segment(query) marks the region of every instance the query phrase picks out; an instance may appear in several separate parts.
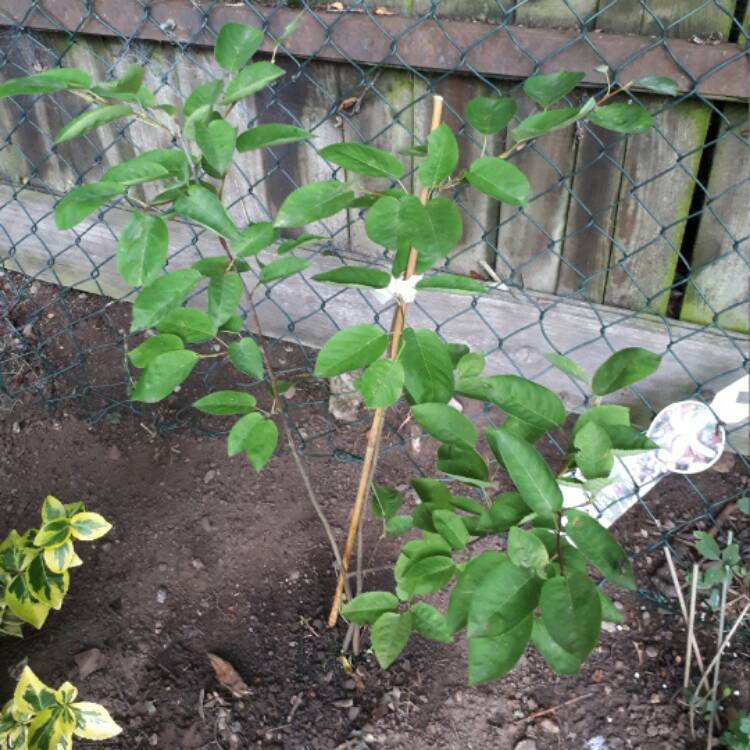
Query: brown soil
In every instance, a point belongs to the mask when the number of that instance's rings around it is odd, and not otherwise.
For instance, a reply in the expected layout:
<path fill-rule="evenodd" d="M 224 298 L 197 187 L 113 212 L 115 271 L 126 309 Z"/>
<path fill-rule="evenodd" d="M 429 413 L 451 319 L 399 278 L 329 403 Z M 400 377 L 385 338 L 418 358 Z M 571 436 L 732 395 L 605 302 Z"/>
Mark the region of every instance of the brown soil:
<path fill-rule="evenodd" d="M 195 382 L 146 419 L 121 408 L 116 418 L 85 422 L 84 411 L 121 400 L 121 356 L 114 346 L 87 360 L 86 376 L 99 388 L 69 400 L 69 383 L 45 380 L 40 348 L 57 369 L 78 345 L 112 344 L 111 332 L 124 324 L 127 312 L 110 306 L 104 325 L 99 299 L 76 295 L 65 302 L 77 322 L 62 350 L 51 347 L 50 332 L 60 322 L 38 316 L 32 328 L 37 344 L 27 351 L 26 368 L 18 374 L 18 398 L 0 410 L 0 469 L 4 505 L 0 533 L 37 524 L 40 501 L 50 492 L 67 501 L 80 499 L 113 522 L 114 530 L 100 542 L 79 546 L 85 566 L 74 571 L 70 596 L 44 629 L 20 641 L 4 640 L 0 649 L 0 697 L 12 691 L 12 673 L 24 659 L 47 682 L 74 681 L 84 699 L 105 703 L 125 730 L 119 739 L 89 746 L 132 750 L 154 746 L 173 750 L 267 747 L 300 748 L 513 748 L 525 738 L 528 749 L 705 748 L 703 722 L 696 742 L 689 739 L 686 709 L 678 702 L 686 635 L 680 616 L 637 595 L 613 594 L 627 618 L 624 626 L 610 628 L 578 677 L 557 677 L 530 651 L 511 675 L 493 686 L 465 687 L 465 648 L 412 640 L 404 656 L 387 672 L 381 672 L 367 653 L 353 661 L 358 674 L 348 675 L 338 658 L 344 626 L 328 632 L 323 623 L 334 583 L 330 551 L 289 455 L 276 456 L 259 477 L 240 459 L 227 459 L 224 441 L 188 428 L 155 433 L 154 426 L 181 425 Z M 359 464 L 339 458 L 362 455 L 365 424 L 333 428 L 317 386 L 301 384 L 289 405 L 306 458 L 305 464 L 338 537 L 343 536 Z M 655 546 L 662 532 L 640 506 L 629 513 L 615 529 L 624 545 L 636 555 L 640 585 L 675 605 L 663 571 L 663 552 Z M 648 495 L 651 512 L 668 528 L 704 512 L 695 492 L 683 478 L 673 476 Z M 415 453 L 408 425 L 399 432 L 395 416 L 388 444 L 406 449 L 383 452 L 379 480 L 405 486 L 416 465 L 428 463 L 430 445 Z M 747 634 L 741 636 L 728 655 L 721 683 L 740 692 L 731 705 L 749 707 Z M 711 498 L 726 498 L 747 485 L 747 478 L 732 461 L 694 480 L 697 488 Z M 232 663 L 250 688 L 247 696 L 234 697 L 217 683 L 206 654 L 215 653 Z M 367 566 L 379 567 L 393 560 L 396 545 L 378 540 L 378 527 L 367 525 Z M 304 364 L 301 350 L 279 344 L 273 353 L 277 363 L 291 371 Z M 76 657 L 98 648 L 100 669 L 82 678 Z M 698 631 L 707 655 L 716 636 L 709 616 Z M 23 309 L 14 308 L 10 339 L 25 325 Z M 389 574 L 380 572 L 367 580 L 368 587 L 389 587 Z M 53 395 L 58 401 L 55 410 L 41 410 L 36 403 Z M 677 538 L 675 551 L 687 560 L 688 550 Z M 558 707 L 547 715 L 534 717 L 535 712 Z M 220 424 L 200 423 L 209 432 Z"/>

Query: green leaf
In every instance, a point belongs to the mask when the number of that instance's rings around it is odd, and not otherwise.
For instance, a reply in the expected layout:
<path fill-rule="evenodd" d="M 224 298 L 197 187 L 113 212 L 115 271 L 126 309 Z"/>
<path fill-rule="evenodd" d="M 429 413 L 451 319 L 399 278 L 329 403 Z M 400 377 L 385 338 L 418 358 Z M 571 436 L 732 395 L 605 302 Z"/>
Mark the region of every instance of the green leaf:
<path fill-rule="evenodd" d="M 452 274 L 435 274 L 420 280 L 416 285 L 416 289 L 424 291 L 440 291 L 457 294 L 466 294 L 474 296 L 482 295 L 487 293 L 487 289 L 483 283 L 469 277 Z"/>
<path fill-rule="evenodd" d="M 29 76 L 9 80 L 0 85 L 0 98 L 11 96 L 46 94 L 64 90 L 87 89 L 91 86 L 90 76 L 82 71 L 76 69 L 56 68 Z"/>
<path fill-rule="evenodd" d="M 555 429 L 563 424 L 566 414 L 564 405 L 559 397 L 547 388 L 521 377 L 513 375 L 498 375 L 484 378 L 460 378 L 456 384 L 456 393 L 474 399 L 491 402 L 509 415 L 545 431 Z"/>
<path fill-rule="evenodd" d="M 160 333 L 178 336 L 186 343 L 203 343 L 215 337 L 217 333 L 217 325 L 207 314 L 199 309 L 180 307 L 170 311 L 157 323 L 157 329 Z"/>
<path fill-rule="evenodd" d="M 585 74 L 581 72 L 559 71 L 561 72 L 545 75 L 537 75 L 527 78 L 523 85 L 524 92 L 540 106 L 544 108 L 558 101 L 576 87 L 584 79 Z"/>
<path fill-rule="evenodd" d="M 227 71 L 237 71 L 255 54 L 262 44 L 264 36 L 260 29 L 245 24 L 229 22 L 222 25 L 215 41 L 214 56 L 219 66 Z"/>
<path fill-rule="evenodd" d="M 285 74 L 283 69 L 268 61 L 262 61 L 251 64 L 240 70 L 235 77 L 231 79 L 227 86 L 223 102 L 226 105 L 247 97 L 263 89 Z"/>
<path fill-rule="evenodd" d="M 580 673 L 581 659 L 566 651 L 552 638 L 543 622 L 535 617 L 530 640 L 553 671 L 562 675 L 573 675 Z"/>
<path fill-rule="evenodd" d="M 210 230 L 218 235 L 231 240 L 238 240 L 241 236 L 234 223 L 223 205 L 212 191 L 200 185 L 193 184 L 189 187 L 188 194 L 177 199 L 174 206 L 175 211 L 193 222 Z"/>
<path fill-rule="evenodd" d="M 88 216 L 113 198 L 123 195 L 125 191 L 122 186 L 117 183 L 105 182 L 100 182 L 79 186 L 68 192 L 56 205 L 54 211 L 55 223 L 58 229 L 63 230 L 70 229 L 78 224 Z"/>
<path fill-rule="evenodd" d="M 578 549 L 602 574 L 612 584 L 630 590 L 636 590 L 636 585 L 631 564 L 627 555 L 611 533 L 597 521 L 586 513 L 575 509 L 565 511 L 567 521 L 565 532 L 572 540 Z"/>
<path fill-rule="evenodd" d="M 547 515 L 561 510 L 563 503 L 562 493 L 551 471 L 544 460 L 534 447 L 502 429 L 486 429 L 485 433 L 488 443 L 498 459 L 502 461 L 525 503 L 535 512 L 541 515 Z"/>
<path fill-rule="evenodd" d="M 468 346 L 464 344 L 448 343 L 446 346 L 454 368 L 456 369 L 460 361 L 464 356 L 469 354 L 470 350 Z"/>
<path fill-rule="evenodd" d="M 160 334 L 149 337 L 137 347 L 128 353 L 128 357 L 134 366 L 143 369 L 156 357 L 167 352 L 180 350 L 184 348 L 183 341 L 178 336 L 170 334 Z"/>
<path fill-rule="evenodd" d="M 221 118 L 216 118 L 205 124 L 201 123 L 196 124 L 195 131 L 196 142 L 205 159 L 216 174 L 223 175 L 231 163 L 235 148 L 236 132 L 233 126 Z"/>
<path fill-rule="evenodd" d="M 370 365 L 382 355 L 388 343 L 388 336 L 377 326 L 366 324 L 353 326 L 339 331 L 326 342 L 320 351 L 316 361 L 314 373 L 317 377 L 331 377 L 363 367 Z"/>
<path fill-rule="evenodd" d="M 427 329 L 406 329 L 403 334 L 403 348 L 400 358 L 405 374 L 405 387 L 412 401 L 417 404 L 426 402 L 439 403 L 447 403 L 453 396 L 454 389 L 453 366 L 447 348 L 434 331 Z"/>
<path fill-rule="evenodd" d="M 389 519 L 395 515 L 401 506 L 402 502 L 401 495 L 395 490 L 383 485 L 373 484 L 371 502 L 372 512 L 374 517 L 379 518 Z"/>
<path fill-rule="evenodd" d="M 511 561 L 517 566 L 535 571 L 541 570 L 549 561 L 549 556 L 546 547 L 536 535 L 517 526 L 512 526 L 509 531 L 507 545 L 507 550 Z"/>
<path fill-rule="evenodd" d="M 750 515 L 750 497 L 744 497 L 737 500 L 736 504 L 741 513 L 745 515 Z"/>
<path fill-rule="evenodd" d="M 721 551 L 717 542 L 710 534 L 701 531 L 697 531 L 693 533 L 696 540 L 695 547 L 702 557 L 708 560 L 718 561 L 721 560 Z"/>
<path fill-rule="evenodd" d="M 458 163 L 459 153 L 457 143 L 452 131 L 446 124 L 442 123 L 428 135 L 427 156 L 419 167 L 418 174 L 420 183 L 428 188 L 436 185 L 453 173 Z"/>
<path fill-rule="evenodd" d="M 292 125 L 276 123 L 271 123 L 254 127 L 241 133 L 237 139 L 237 151 L 244 152 L 257 149 L 284 145 L 314 138 L 313 134 Z"/>
<path fill-rule="evenodd" d="M 398 179 L 404 175 L 404 165 L 396 158 L 389 153 L 378 148 L 358 143 L 340 143 L 330 145 L 320 150 L 319 155 L 323 158 L 349 171 L 368 176 L 392 179 Z"/>
<path fill-rule="evenodd" d="M 658 449 L 658 445 L 639 430 L 633 427 L 624 425 L 603 425 L 602 427 L 606 432 L 612 444 L 612 452 L 614 456 L 623 455 L 630 455 L 640 453 L 645 451 Z"/>
<path fill-rule="evenodd" d="M 565 651 L 582 661 L 586 658 L 597 643 L 601 626 L 601 606 L 596 587 L 583 572 L 572 571 L 563 576 L 559 576 L 548 580 L 544 583 L 539 600 L 542 621 L 552 639 Z"/>
<path fill-rule="evenodd" d="M 568 357 L 557 353 L 547 353 L 543 356 L 552 365 L 570 377 L 585 383 L 589 382 L 586 372 L 574 361 Z"/>
<path fill-rule="evenodd" d="M 400 362 L 388 359 L 381 359 L 372 363 L 354 383 L 358 391 L 362 394 L 365 405 L 369 408 L 386 408 L 398 402 L 403 390 L 405 375 L 404 370 Z"/>
<path fill-rule="evenodd" d="M 434 593 L 442 588 L 450 581 L 453 576 L 455 568 L 450 557 L 441 554 L 423 558 L 418 560 L 409 566 L 400 583 L 401 588 L 410 595 L 425 595 Z"/>
<path fill-rule="evenodd" d="M 634 85 L 638 87 L 647 89 L 654 92 L 670 96 L 676 96 L 678 93 L 678 84 L 671 78 L 663 76 L 649 76 L 637 80 Z"/>
<path fill-rule="evenodd" d="M 143 66 L 133 63 L 128 65 L 125 71 L 120 77 L 115 80 L 103 82 L 94 87 L 93 92 L 101 96 L 108 97 L 115 97 L 119 94 L 137 94 L 142 87 L 145 71 Z"/>
<path fill-rule="evenodd" d="M 513 138 L 517 141 L 532 139 L 548 133 L 576 122 L 580 115 L 580 107 L 563 107 L 539 113 L 530 116 L 521 121 L 512 131 Z"/>
<path fill-rule="evenodd" d="M 51 608 L 46 604 L 27 598 L 22 598 L 12 589 L 8 588 L 5 593 L 4 601 L 13 614 L 24 622 L 28 623 L 38 630 L 44 625 Z"/>
<path fill-rule="evenodd" d="M 228 349 L 229 358 L 233 365 L 241 372 L 251 376 L 259 380 L 264 378 L 264 365 L 262 353 L 258 345 L 252 338 L 247 337 L 235 342 L 229 344 Z"/>
<path fill-rule="evenodd" d="M 468 642 L 468 679 L 470 685 L 477 685 L 498 679 L 508 673 L 515 665 L 523 654 L 528 644 L 532 628 L 532 616 L 529 615 L 512 628 L 495 637 L 480 637 L 470 638 Z"/>
<path fill-rule="evenodd" d="M 446 484 L 436 479 L 417 477 L 410 482 L 412 486 L 423 503 L 430 503 L 438 507 L 444 508 L 448 509 L 452 507 L 450 502 L 451 494 L 449 489 Z"/>
<path fill-rule="evenodd" d="M 597 108 L 588 116 L 588 120 L 593 124 L 609 130 L 624 133 L 639 133 L 649 130 L 653 124 L 652 118 L 648 111 L 641 106 L 633 103 L 616 103 Z"/>
<path fill-rule="evenodd" d="M 452 641 L 452 634 L 449 628 L 445 615 L 427 603 L 420 602 L 413 605 L 409 611 L 412 617 L 412 624 L 414 632 L 426 639 L 437 642 L 447 643 Z"/>
<path fill-rule="evenodd" d="M 622 623 L 625 619 L 623 615 L 615 606 L 609 598 L 602 592 L 601 588 L 597 588 L 602 611 L 602 620 L 605 621 L 615 623 Z"/>
<path fill-rule="evenodd" d="M 118 272 L 125 282 L 133 286 L 147 285 L 158 277 L 166 263 L 168 244 L 168 231 L 166 223 L 158 216 L 134 211 L 129 221 L 118 237 L 116 260 Z"/>
<path fill-rule="evenodd" d="M 454 202 L 447 198 L 440 197 L 430 199 L 424 207 L 423 223 L 414 224 L 415 235 L 412 243 L 419 253 L 417 261 L 416 272 L 422 273 L 430 268 L 439 260 L 445 257 L 456 247 L 462 236 L 462 221 L 460 211 Z"/>
<path fill-rule="evenodd" d="M 451 593 L 447 615 L 447 621 L 451 632 L 455 633 L 466 625 L 470 606 L 474 598 L 477 589 L 488 574 L 507 560 L 506 556 L 499 552 L 493 551 L 485 551 L 470 560 L 463 571 L 457 574 L 457 582 Z"/>
<path fill-rule="evenodd" d="M 51 495 L 48 495 L 43 502 L 41 513 L 42 519 L 45 522 L 68 516 L 67 515 L 64 505 L 58 499 Z"/>
<path fill-rule="evenodd" d="M 471 447 L 457 444 L 443 444 L 438 450 L 436 469 L 464 483 L 485 488 L 489 483 L 489 471 L 486 463 L 479 453 Z"/>
<path fill-rule="evenodd" d="M 412 517 L 405 515 L 396 515 L 386 520 L 385 529 L 387 536 L 399 536 L 405 534 L 413 528 Z"/>
<path fill-rule="evenodd" d="M 466 121 L 474 128 L 484 135 L 492 135 L 498 133 L 506 127 L 516 113 L 517 107 L 515 100 L 509 97 L 499 97 L 493 98 L 478 96 L 469 101 L 465 110 Z"/>
<path fill-rule="evenodd" d="M 250 225 L 241 232 L 239 237 L 231 242 L 230 245 L 236 257 L 242 258 L 255 255 L 275 241 L 279 235 L 279 231 L 275 228 L 271 222 L 263 222 Z"/>
<path fill-rule="evenodd" d="M 315 281 L 331 283 L 354 287 L 359 287 L 381 289 L 385 288 L 389 285 L 391 278 L 390 274 L 373 268 L 352 266 L 346 266 L 318 274 L 312 277 Z"/>
<path fill-rule="evenodd" d="M 499 201 L 512 205 L 523 206 L 527 205 L 530 188 L 527 178 L 516 166 L 498 157 L 483 157 L 474 161 L 464 175 L 465 179 L 477 190 Z"/>
<path fill-rule="evenodd" d="M 114 721 L 108 711 L 99 704 L 88 702 L 75 702 L 71 706 L 75 719 L 75 725 L 74 734 L 80 738 L 94 740 L 105 740 L 116 736 L 122 732 L 122 728 Z"/>
<path fill-rule="evenodd" d="M 280 207 L 274 223 L 277 228 L 290 228 L 302 226 L 311 222 L 328 217 L 347 207 L 354 198 L 353 192 L 344 184 L 335 180 L 307 184 L 297 189 L 287 196 Z"/>
<path fill-rule="evenodd" d="M 440 509 L 433 512 L 432 517 L 436 530 L 448 543 L 452 549 L 457 550 L 463 549 L 469 541 L 469 534 L 465 526 L 459 516 L 451 510 L 444 510 Z"/>
<path fill-rule="evenodd" d="M 365 232 L 370 240 L 391 250 L 408 249 L 419 232 L 424 230 L 427 221 L 426 210 L 415 196 L 407 195 L 400 198 L 389 196 L 384 196 L 380 198 L 370 207 L 365 216 Z"/>
<path fill-rule="evenodd" d="M 542 581 L 528 570 L 517 566 L 505 559 L 486 573 L 476 590 L 469 609 L 467 633 L 469 637 L 496 636 L 511 629 L 532 612 L 537 605 Z"/>
<path fill-rule="evenodd" d="M 469 446 L 475 446 L 477 439 L 477 433 L 471 421 L 454 408 L 443 403 L 420 403 L 412 407 L 412 413 L 417 423 L 430 435 L 444 443 L 462 443 Z"/>
<path fill-rule="evenodd" d="M 53 548 L 45 548 L 43 555 L 45 563 L 50 570 L 56 573 L 61 573 L 73 566 L 76 559 L 73 542 L 69 539 L 66 542 Z"/>
<path fill-rule="evenodd" d="M 130 400 L 148 403 L 155 403 L 162 400 L 171 394 L 174 389 L 184 381 L 193 369 L 198 360 L 198 356 L 194 351 L 180 350 L 164 353 L 154 358 L 148 365 L 136 384 Z"/>
<path fill-rule="evenodd" d="M 206 107 L 211 108 L 216 102 L 221 94 L 224 84 L 221 79 L 216 79 L 207 82 L 195 88 L 188 97 L 183 106 L 183 111 L 186 119 L 196 112 Z"/>
<path fill-rule="evenodd" d="M 574 438 L 577 433 L 587 424 L 592 421 L 602 426 L 628 426 L 630 423 L 630 416 L 629 409 L 623 406 L 611 404 L 606 404 L 589 408 L 578 417 L 573 427 L 571 437 Z"/>
<path fill-rule="evenodd" d="M 57 133 L 53 142 L 55 145 L 73 139 L 104 125 L 132 114 L 131 108 L 126 105 L 107 105 L 87 110 L 71 120 Z"/>
<path fill-rule="evenodd" d="M 389 592 L 377 591 L 371 591 L 359 595 L 352 599 L 342 610 L 342 616 L 351 622 L 362 625 L 374 624 L 377 619 L 384 613 L 397 611 L 399 607 L 399 600 L 395 595 Z"/>
<path fill-rule="evenodd" d="M 103 182 L 115 182 L 127 187 L 149 181 L 163 179 L 169 177 L 185 180 L 189 177 L 189 166 L 185 155 L 180 149 L 154 149 L 143 153 L 129 160 L 115 165 L 107 170 L 102 177 Z"/>
<path fill-rule="evenodd" d="M 480 375 L 485 366 L 485 356 L 479 353 L 467 353 L 461 357 L 456 366 L 456 371 L 459 377 L 475 377 Z"/>
<path fill-rule="evenodd" d="M 306 244 L 329 242 L 330 238 L 324 236 L 304 233 L 293 239 L 286 240 L 280 243 L 277 251 L 279 255 L 282 255 L 290 252 Z"/>
<path fill-rule="evenodd" d="M 233 426 L 228 433 L 227 440 L 227 450 L 230 457 L 236 455 L 244 450 L 244 444 L 254 429 L 256 428 L 264 421 L 262 415 L 257 412 L 253 412 L 241 417 Z"/>
<path fill-rule="evenodd" d="M 38 547 L 55 547 L 64 543 L 70 536 L 69 520 L 66 518 L 58 518 L 44 524 L 34 537 L 34 545 Z"/>
<path fill-rule="evenodd" d="M 213 392 L 203 397 L 193 403 L 193 407 L 207 414 L 222 416 L 248 414 L 254 410 L 256 403 L 256 399 L 249 393 L 227 390 Z"/>
<path fill-rule="evenodd" d="M 104 536 L 112 529 L 112 525 L 100 514 L 91 512 L 81 512 L 73 515 L 70 519 L 71 534 L 74 539 L 85 541 L 93 541 Z"/>
<path fill-rule="evenodd" d="M 507 492 L 496 496 L 493 503 L 487 511 L 488 523 L 490 529 L 496 532 L 501 532 L 506 531 L 517 524 L 532 512 L 530 507 L 524 502 L 522 497 L 518 493 L 512 492 Z"/>
<path fill-rule="evenodd" d="M 151 327 L 157 323 L 171 310 L 181 305 L 190 294 L 201 277 L 200 273 L 193 269 L 183 269 L 162 275 L 145 287 L 136 298 L 133 304 L 133 312 L 131 326 L 131 333 Z"/>
<path fill-rule="evenodd" d="M 594 374 L 592 381 L 592 390 L 595 395 L 600 396 L 609 394 L 633 384 L 647 377 L 655 372 L 661 363 L 661 358 L 658 354 L 639 347 L 630 347 L 616 352 L 599 367 Z"/>
<path fill-rule="evenodd" d="M 386 612 L 377 619 L 372 628 L 371 640 L 374 653 L 381 668 L 386 669 L 396 660 L 406 646 L 412 631 L 412 617 L 409 612 L 398 614 L 394 612 Z"/>
<path fill-rule="evenodd" d="M 606 430 L 592 420 L 576 433 L 573 443 L 577 451 L 575 458 L 576 464 L 587 479 L 604 478 L 608 477 L 614 464 L 614 458 L 612 452 L 612 443 Z"/>
<path fill-rule="evenodd" d="M 242 280 L 238 273 L 231 272 L 223 275 L 217 275 L 211 278 L 208 288 L 208 314 L 217 327 L 225 322 L 235 311 L 240 303 L 243 290 Z"/>

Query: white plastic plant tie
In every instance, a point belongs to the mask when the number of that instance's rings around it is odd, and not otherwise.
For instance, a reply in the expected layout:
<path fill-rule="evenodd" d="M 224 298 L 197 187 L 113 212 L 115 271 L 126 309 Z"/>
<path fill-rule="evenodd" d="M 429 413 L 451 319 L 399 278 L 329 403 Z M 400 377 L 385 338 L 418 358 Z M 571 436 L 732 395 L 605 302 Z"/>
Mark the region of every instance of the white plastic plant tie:
<path fill-rule="evenodd" d="M 392 301 L 401 302 L 409 304 L 415 301 L 417 293 L 416 284 L 422 279 L 422 275 L 415 274 L 406 279 L 399 277 L 392 277 L 387 287 L 380 289 L 374 289 L 373 293 L 377 300 L 383 304 Z"/>
<path fill-rule="evenodd" d="M 726 424 L 734 424 L 747 420 L 750 416 L 750 374 L 746 374 L 718 392 L 711 403 L 711 408 L 720 420 Z"/>
<path fill-rule="evenodd" d="M 669 473 L 692 474 L 707 470 L 716 463 L 724 451 L 726 434 L 721 424 L 733 424 L 747 420 L 750 412 L 750 375 L 744 375 L 717 393 L 710 406 L 695 400 L 675 402 L 659 411 L 646 433 L 660 448 L 630 456 L 616 457 L 609 477 L 610 483 L 593 498 L 580 485 L 560 484 L 565 507 L 579 507 L 597 519 L 606 527 L 610 526 Z M 581 473 L 576 470 L 566 478 L 583 480 Z"/>

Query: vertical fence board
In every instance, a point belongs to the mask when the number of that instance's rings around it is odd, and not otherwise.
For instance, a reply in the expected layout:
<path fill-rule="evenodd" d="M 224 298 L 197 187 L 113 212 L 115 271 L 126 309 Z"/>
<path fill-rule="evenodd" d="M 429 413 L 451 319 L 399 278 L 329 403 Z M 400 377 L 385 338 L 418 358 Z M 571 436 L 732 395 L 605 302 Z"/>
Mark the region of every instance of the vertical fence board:
<path fill-rule="evenodd" d="M 557 293 L 562 295 L 580 293 L 581 298 L 596 302 L 603 301 L 616 211 L 616 198 L 620 183 L 620 172 L 616 165 L 621 164 L 624 153 L 624 138 L 619 134 L 589 125 L 582 129 L 579 142 L 569 210 L 562 253 L 563 257 L 557 285 Z"/>
<path fill-rule="evenodd" d="M 681 319 L 696 323 L 709 324 L 713 322 L 726 329 L 748 332 L 750 317 L 750 306 L 747 301 L 750 294 L 750 148 L 747 131 L 747 108 L 739 106 L 726 107 L 724 114 L 728 121 L 722 126 L 712 165 L 705 210 L 702 214 L 694 251 L 690 279 L 680 314 Z M 738 175 L 744 175 L 744 179 L 737 183 Z"/>

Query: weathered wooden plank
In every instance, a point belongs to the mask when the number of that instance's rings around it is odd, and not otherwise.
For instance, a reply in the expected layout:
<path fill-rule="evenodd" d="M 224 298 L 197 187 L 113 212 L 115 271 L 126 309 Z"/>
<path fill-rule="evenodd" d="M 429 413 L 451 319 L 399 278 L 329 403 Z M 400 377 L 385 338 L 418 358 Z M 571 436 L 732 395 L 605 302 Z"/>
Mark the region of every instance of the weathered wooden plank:
<path fill-rule="evenodd" d="M 747 133 L 747 110 L 742 107 L 727 107 L 723 114 L 726 119 L 721 129 L 713 160 L 711 173 L 707 188 L 708 193 L 694 248 L 690 280 L 680 314 L 681 319 L 696 323 L 715 324 L 725 329 L 747 332 L 750 324 L 750 149 Z"/>
<path fill-rule="evenodd" d="M 495 291 L 477 301 L 477 314 L 458 314 L 469 309 L 471 301 L 461 296 L 423 294 L 409 312 L 410 326 L 440 327 L 441 334 L 449 341 L 459 341 L 488 354 L 488 372 L 516 372 L 536 378 L 562 395 L 572 410 L 582 408 L 582 391 L 573 381 L 548 366 L 542 355 L 553 348 L 570 354 L 590 371 L 608 355 L 611 347 L 644 346 L 666 354 L 658 372 L 645 381 L 639 391 L 652 409 L 644 409 L 644 402 L 633 394 L 625 394 L 622 401 L 633 406 L 641 423 L 647 422 L 653 410 L 695 393 L 697 383 L 714 391 L 742 374 L 749 337 L 702 329 L 679 321 L 666 322 L 652 316 L 639 316 L 610 308 L 560 300 L 554 296 L 516 295 Z M 94 219 L 83 223 L 76 233 L 56 231 L 51 216 L 55 198 L 26 188 L 14 200 L 12 189 L 0 185 L 0 261 L 6 267 L 45 280 L 118 299 L 133 291 L 117 275 L 114 263 L 112 233 L 104 223 Z M 320 347 L 336 327 L 373 321 L 373 308 L 380 309 L 372 295 L 354 290 L 342 291 L 310 281 L 310 276 L 339 263 L 335 258 L 318 255 L 307 273 L 272 285 L 271 298 L 260 297 L 259 311 L 266 335 L 293 340 L 308 346 Z M 192 230 L 187 225 L 173 222 L 170 228 L 170 270 L 192 264 L 202 249 L 210 252 L 214 241 L 204 232 L 194 244 Z M 128 220 L 128 213 L 118 208 L 106 210 L 106 221 L 117 233 Z M 743 426 L 734 432 L 734 448 L 748 452 L 747 429 Z M 380 313 L 381 325 L 390 316 Z M 97 279 L 90 278 L 95 267 Z"/>
<path fill-rule="evenodd" d="M 750 83 L 750 62 L 739 45 L 724 43 L 701 46 L 685 40 L 671 39 L 664 44 L 654 45 L 652 39 L 622 34 L 588 34 L 582 37 L 578 30 L 556 31 L 509 26 L 503 27 L 456 20 L 425 20 L 415 25 L 412 19 L 396 16 L 379 16 L 374 20 L 364 13 L 339 14 L 316 10 L 303 16 L 295 33 L 285 45 L 292 56 L 413 68 L 423 70 L 452 71 L 496 77 L 523 78 L 535 71 L 535 60 L 544 60 L 543 73 L 572 68 L 587 71 L 582 85 L 600 86 L 601 78 L 594 68 L 607 59 L 623 80 L 637 80 L 645 76 L 664 75 L 675 78 L 681 91 L 691 91 L 696 80 L 698 93 L 706 97 L 746 100 Z M 215 30 L 228 21 L 240 21 L 260 26 L 266 21 L 271 32 L 279 36 L 298 11 L 274 8 L 269 17 L 263 17 L 260 5 L 249 9 L 243 4 L 215 3 L 208 7 L 197 7 L 192 0 L 163 0 L 149 7 L 149 23 L 143 23 L 143 7 L 140 0 L 97 0 L 97 13 L 90 13 L 65 0 L 38 0 L 32 11 L 13 0 L 0 0 L 0 25 L 17 25 L 30 29 L 51 30 L 70 29 L 79 34 L 131 37 L 211 46 Z M 274 43 L 267 41 L 264 48 L 269 51 Z"/>
<path fill-rule="evenodd" d="M 527 0 L 527 2 L 518 5 L 515 12 L 513 22 L 519 25 L 532 28 L 579 28 L 587 25 L 592 19 L 599 5 L 599 0 Z"/>
<path fill-rule="evenodd" d="M 665 110 L 658 115 L 656 128 L 630 139 L 627 147 L 614 238 L 604 302 L 629 309 L 646 309 L 661 313 L 666 312 L 695 184 L 695 178 L 700 160 L 700 148 L 705 139 L 710 113 L 708 106 L 696 101 L 687 101 Z"/>
<path fill-rule="evenodd" d="M 514 282 L 536 291 L 554 292 L 559 271 L 561 246 L 570 197 L 569 184 L 575 153 L 575 125 L 545 135 L 513 157 L 513 163 L 526 174 L 531 186 L 531 198 L 528 207 L 522 209 L 506 204 L 501 205 L 497 245 L 498 253 L 495 269 L 503 279 L 515 272 Z M 517 118 L 522 119 L 539 109 L 520 92 L 515 93 L 518 106 Z M 514 141 L 508 133 L 506 147 Z"/>
<path fill-rule="evenodd" d="M 556 293 L 563 295 L 577 294 L 582 298 L 598 303 L 603 300 L 611 249 L 621 176 L 620 166 L 625 152 L 625 140 L 622 135 L 588 125 L 581 129 L 573 178 L 570 202 Z"/>

